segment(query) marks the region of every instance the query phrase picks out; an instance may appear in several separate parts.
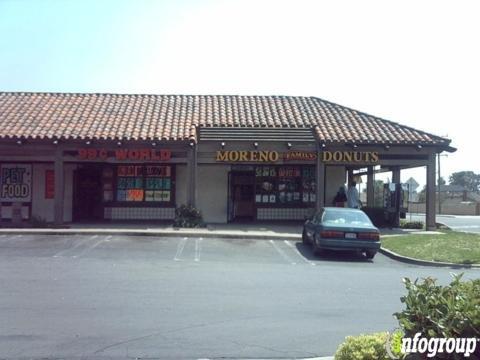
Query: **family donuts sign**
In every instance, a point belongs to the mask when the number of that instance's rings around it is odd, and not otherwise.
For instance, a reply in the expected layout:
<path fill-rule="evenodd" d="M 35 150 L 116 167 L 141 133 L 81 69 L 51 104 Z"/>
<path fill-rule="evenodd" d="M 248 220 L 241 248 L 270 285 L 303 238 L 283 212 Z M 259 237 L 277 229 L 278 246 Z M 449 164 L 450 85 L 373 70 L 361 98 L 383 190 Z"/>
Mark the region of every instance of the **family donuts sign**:
<path fill-rule="evenodd" d="M 289 151 L 281 154 L 276 151 L 258 151 L 216 151 L 216 162 L 275 162 L 280 160 L 289 161 L 315 161 L 320 155 L 320 160 L 325 163 L 379 163 L 379 152 L 351 151 L 323 151 L 319 153 L 306 151 Z"/>

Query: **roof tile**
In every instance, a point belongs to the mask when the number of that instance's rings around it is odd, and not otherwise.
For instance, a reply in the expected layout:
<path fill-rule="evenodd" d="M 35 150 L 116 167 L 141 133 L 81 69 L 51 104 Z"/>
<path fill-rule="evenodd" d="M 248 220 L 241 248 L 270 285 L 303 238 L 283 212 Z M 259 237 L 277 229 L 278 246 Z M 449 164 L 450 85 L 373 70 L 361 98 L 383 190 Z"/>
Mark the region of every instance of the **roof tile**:
<path fill-rule="evenodd" d="M 256 127 L 279 128 L 314 128 L 319 141 L 337 142 L 407 144 L 412 143 L 449 145 L 450 140 L 370 115 L 314 97 L 198 95 L 130 95 L 108 94 L 42 93 L 0 92 L 0 138 L 32 138 L 36 139 L 51 138 L 158 140 L 187 140 L 196 138 L 196 127 Z"/>

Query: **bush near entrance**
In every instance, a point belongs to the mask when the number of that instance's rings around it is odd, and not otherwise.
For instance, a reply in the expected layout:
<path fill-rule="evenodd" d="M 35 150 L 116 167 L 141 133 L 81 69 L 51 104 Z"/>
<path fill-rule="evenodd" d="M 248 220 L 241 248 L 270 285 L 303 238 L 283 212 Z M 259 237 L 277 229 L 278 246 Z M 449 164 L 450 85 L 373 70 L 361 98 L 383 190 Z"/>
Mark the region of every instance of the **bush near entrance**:
<path fill-rule="evenodd" d="M 204 227 L 205 225 L 203 221 L 202 216 L 200 211 L 194 207 L 189 205 L 182 205 L 175 210 L 174 227 L 191 228 Z"/>

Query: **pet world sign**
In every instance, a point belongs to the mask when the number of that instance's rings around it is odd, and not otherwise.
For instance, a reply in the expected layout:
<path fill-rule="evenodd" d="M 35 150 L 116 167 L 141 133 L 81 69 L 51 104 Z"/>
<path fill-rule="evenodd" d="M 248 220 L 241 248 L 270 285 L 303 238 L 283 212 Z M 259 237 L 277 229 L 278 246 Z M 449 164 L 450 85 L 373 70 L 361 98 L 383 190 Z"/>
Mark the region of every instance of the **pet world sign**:
<path fill-rule="evenodd" d="M 82 160 L 107 160 L 109 157 L 119 161 L 169 161 L 171 158 L 171 150 L 163 149 L 159 150 L 155 149 L 119 149 L 113 150 L 89 148 L 78 149 L 77 159 Z"/>
<path fill-rule="evenodd" d="M 32 166 L 27 164 L 2 164 L 0 168 L 0 201 L 5 202 L 30 202 L 31 198 Z"/>

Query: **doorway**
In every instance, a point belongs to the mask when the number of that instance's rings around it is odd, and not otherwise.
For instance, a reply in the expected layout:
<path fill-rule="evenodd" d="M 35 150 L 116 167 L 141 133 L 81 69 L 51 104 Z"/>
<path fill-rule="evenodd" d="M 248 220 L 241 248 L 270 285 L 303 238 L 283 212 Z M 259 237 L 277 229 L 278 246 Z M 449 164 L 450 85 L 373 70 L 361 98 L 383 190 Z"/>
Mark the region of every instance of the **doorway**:
<path fill-rule="evenodd" d="M 74 171 L 73 205 L 72 218 L 73 221 L 94 221 L 103 219 L 102 194 L 102 188 L 101 167 L 97 166 L 85 166 Z"/>
<path fill-rule="evenodd" d="M 239 171 L 231 171 L 229 174 L 229 194 L 228 199 L 229 202 L 228 221 L 251 221 L 255 219 L 255 208 L 254 204 L 255 190 L 255 181 L 254 172 Z"/>

